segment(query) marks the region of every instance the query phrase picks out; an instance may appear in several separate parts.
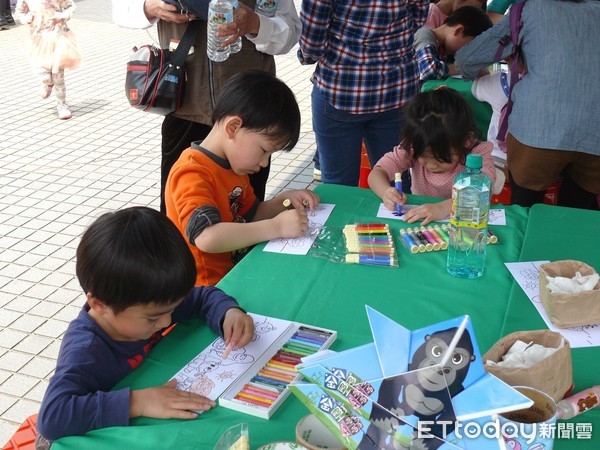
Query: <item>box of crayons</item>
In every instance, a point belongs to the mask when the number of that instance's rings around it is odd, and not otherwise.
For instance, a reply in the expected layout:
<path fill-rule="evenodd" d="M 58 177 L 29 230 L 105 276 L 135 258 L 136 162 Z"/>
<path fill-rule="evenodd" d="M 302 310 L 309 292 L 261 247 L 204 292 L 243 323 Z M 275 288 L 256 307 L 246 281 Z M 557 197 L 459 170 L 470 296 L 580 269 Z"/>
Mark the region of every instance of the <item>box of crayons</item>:
<path fill-rule="evenodd" d="M 345 263 L 356 264 L 362 264 L 386 266 L 398 267 L 398 260 L 396 250 L 390 228 L 388 224 L 378 223 L 357 223 L 344 226 L 343 232 L 347 251 L 345 259 Z"/>
<path fill-rule="evenodd" d="M 231 409 L 262 418 L 269 419 L 287 397 L 289 393 L 288 385 L 293 381 L 297 381 L 302 377 L 296 370 L 296 366 L 302 362 L 301 358 L 312 355 L 321 350 L 328 348 L 337 338 L 337 332 L 332 330 L 307 325 L 290 321 L 288 326 L 266 352 L 251 365 L 246 372 L 235 381 L 219 398 L 219 405 Z"/>
<path fill-rule="evenodd" d="M 449 241 L 450 224 L 437 225 L 432 225 L 400 229 L 399 232 L 400 239 L 404 247 L 411 253 L 418 253 L 438 251 L 443 250 L 447 250 Z M 498 243 L 498 238 L 488 227 L 488 233 L 487 244 L 493 244 Z"/>

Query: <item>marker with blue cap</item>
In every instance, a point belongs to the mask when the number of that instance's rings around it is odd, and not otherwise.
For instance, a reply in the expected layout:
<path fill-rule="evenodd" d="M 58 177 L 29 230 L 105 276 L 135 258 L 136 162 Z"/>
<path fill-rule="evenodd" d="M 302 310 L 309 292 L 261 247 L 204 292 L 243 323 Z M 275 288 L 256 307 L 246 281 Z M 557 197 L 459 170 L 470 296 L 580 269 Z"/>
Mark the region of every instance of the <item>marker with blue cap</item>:
<path fill-rule="evenodd" d="M 395 187 L 400 195 L 402 195 L 402 173 L 398 172 L 399 173 L 395 173 Z M 402 214 L 402 205 L 398 203 L 396 205 L 396 214 L 399 216 L 403 215 Z"/>

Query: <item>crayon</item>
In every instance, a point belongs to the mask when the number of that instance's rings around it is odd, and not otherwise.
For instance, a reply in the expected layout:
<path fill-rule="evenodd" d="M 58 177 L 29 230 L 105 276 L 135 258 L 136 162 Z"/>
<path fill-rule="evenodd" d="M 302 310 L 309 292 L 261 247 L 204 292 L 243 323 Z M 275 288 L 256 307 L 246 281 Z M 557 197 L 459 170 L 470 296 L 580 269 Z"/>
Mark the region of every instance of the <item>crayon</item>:
<path fill-rule="evenodd" d="M 277 387 L 270 386 L 260 382 L 253 381 L 249 381 L 246 385 L 250 387 L 257 390 L 264 391 L 273 395 L 279 396 L 279 395 L 282 391 L 282 389 Z"/>
<path fill-rule="evenodd" d="M 327 331 L 311 328 L 305 326 L 301 326 L 297 329 L 301 332 L 304 332 L 318 335 L 328 339 L 331 337 L 332 333 Z"/>
<path fill-rule="evenodd" d="M 275 363 L 286 367 L 290 369 L 294 369 L 295 371 L 296 366 L 300 363 L 294 363 L 283 360 L 275 354 L 271 359 L 270 361 L 276 362 Z"/>
<path fill-rule="evenodd" d="M 292 338 L 309 341 L 318 344 L 321 346 L 325 343 L 327 339 L 316 335 L 312 335 L 308 333 L 305 333 L 300 331 L 296 331 L 292 337 Z"/>
<path fill-rule="evenodd" d="M 279 392 L 274 392 L 254 386 L 250 384 L 246 384 L 243 388 L 241 392 L 245 392 L 250 393 L 255 395 L 259 395 L 269 399 L 276 400 L 279 396 Z"/>
<path fill-rule="evenodd" d="M 406 245 L 408 249 L 411 253 L 417 253 L 419 250 L 419 248 L 408 233 L 404 229 L 400 229 L 400 236 L 402 240 Z"/>
<path fill-rule="evenodd" d="M 247 391 L 241 390 L 236 396 L 253 399 L 262 402 L 270 404 L 274 403 L 274 399 L 273 399 L 266 397 L 262 397 L 261 395 L 250 392 L 246 390 Z"/>
<path fill-rule="evenodd" d="M 400 195 L 402 195 L 402 173 L 395 173 L 395 187 Z M 396 214 L 399 216 L 403 215 L 402 214 L 402 205 L 400 204 L 396 204 Z"/>
<path fill-rule="evenodd" d="M 263 368 L 263 369 L 259 370 L 258 375 L 265 378 L 274 380 L 282 382 L 288 384 L 296 378 L 293 376 L 289 376 L 269 369 L 269 370 Z"/>
<path fill-rule="evenodd" d="M 296 338 L 292 337 L 289 342 L 295 343 L 296 344 L 300 346 L 304 346 L 308 348 L 309 349 L 320 349 L 321 345 L 317 343 L 315 343 L 308 339 Z"/>
<path fill-rule="evenodd" d="M 280 350 L 275 356 L 274 354 L 274 358 L 276 357 L 280 361 L 295 365 L 301 363 L 301 357 L 293 353 L 293 357 L 288 354 L 282 354 Z"/>
<path fill-rule="evenodd" d="M 301 356 L 307 356 L 311 354 L 316 352 L 317 351 L 307 349 L 302 347 L 296 346 L 288 342 L 282 347 L 286 350 Z"/>
<path fill-rule="evenodd" d="M 264 383 L 275 387 L 286 388 L 288 384 L 289 383 L 281 382 L 281 381 L 263 377 L 264 376 L 256 375 L 250 380 Z"/>
<path fill-rule="evenodd" d="M 244 403 L 250 404 L 261 407 L 268 408 L 270 407 L 272 403 L 263 402 L 252 398 L 248 398 L 239 393 L 233 398 Z"/>
<path fill-rule="evenodd" d="M 233 349 L 233 345 L 231 341 L 227 346 L 221 357 L 224 361 L 228 356 L 232 350 Z"/>
<path fill-rule="evenodd" d="M 265 365 L 264 369 L 267 370 L 275 372 L 287 377 L 291 377 L 295 378 L 297 376 L 297 372 L 293 369 L 288 367 L 277 365 L 276 361 L 275 363 L 270 361 Z"/>
<path fill-rule="evenodd" d="M 359 264 L 381 265 L 388 266 L 395 266 L 397 263 L 395 258 L 386 256 L 372 256 L 352 254 L 346 254 L 346 263 Z"/>

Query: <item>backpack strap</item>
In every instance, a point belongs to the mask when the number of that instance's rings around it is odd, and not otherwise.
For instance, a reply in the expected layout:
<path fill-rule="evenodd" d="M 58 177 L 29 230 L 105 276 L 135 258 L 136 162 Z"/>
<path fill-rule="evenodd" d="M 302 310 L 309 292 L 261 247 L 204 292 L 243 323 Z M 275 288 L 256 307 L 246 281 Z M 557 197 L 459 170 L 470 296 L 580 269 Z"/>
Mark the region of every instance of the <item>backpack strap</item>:
<path fill-rule="evenodd" d="M 521 68 L 522 55 L 519 43 L 519 34 L 523 26 L 522 17 L 522 11 L 526 0 L 511 5 L 509 13 L 510 27 L 510 34 L 503 37 L 499 42 L 499 46 L 496 52 L 494 60 L 498 61 L 502 59 L 502 54 L 506 46 L 512 42 L 512 49 L 510 55 L 511 58 L 509 66 L 510 78 L 508 101 L 505 107 L 499 126 L 497 138 L 505 141 L 508 128 L 508 118 L 512 110 L 512 92 L 516 83 L 527 73 L 526 68 Z"/>
<path fill-rule="evenodd" d="M 207 22 L 199 20 L 192 20 L 189 24 L 178 46 L 173 55 L 171 62 L 172 65 L 179 69 L 179 68 L 183 66 L 188 55 L 188 53 L 196 38 L 200 30 L 202 24 Z"/>

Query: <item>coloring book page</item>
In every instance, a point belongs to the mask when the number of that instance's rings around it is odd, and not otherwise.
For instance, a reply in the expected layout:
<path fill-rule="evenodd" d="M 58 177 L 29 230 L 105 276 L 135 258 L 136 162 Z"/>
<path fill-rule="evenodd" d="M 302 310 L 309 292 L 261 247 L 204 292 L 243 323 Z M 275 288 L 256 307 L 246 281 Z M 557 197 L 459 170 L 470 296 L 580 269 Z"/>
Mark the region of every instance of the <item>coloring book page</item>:
<path fill-rule="evenodd" d="M 303 236 L 296 238 L 279 238 L 269 241 L 263 251 L 270 252 L 300 255 L 306 255 L 310 249 L 319 232 L 327 220 L 335 206 L 334 204 L 319 203 L 312 211 L 307 209 L 307 213 L 309 220 L 309 226 L 307 231 Z"/>
<path fill-rule="evenodd" d="M 402 205 L 402 213 L 400 216 L 394 211 L 389 210 L 382 202 L 379 206 L 376 217 L 381 218 L 397 220 L 404 220 L 404 214 L 410 210 L 418 206 L 417 205 L 406 204 Z M 488 225 L 506 225 L 505 209 L 489 209 Z M 442 223 L 442 222 L 446 223 L 450 221 L 449 217 L 435 221 Z"/>
<path fill-rule="evenodd" d="M 533 262 L 523 262 L 505 263 L 510 272 L 532 302 L 550 330 L 559 333 L 569 341 L 571 348 L 598 346 L 600 345 L 600 324 L 574 327 L 572 328 L 559 328 L 554 325 L 549 318 L 543 306 L 539 297 L 539 266 L 550 261 L 535 261 Z"/>
<path fill-rule="evenodd" d="M 222 356 L 226 348 L 225 341 L 221 338 L 217 339 L 194 358 L 172 377 L 177 380 L 177 389 L 186 391 L 190 391 L 214 400 L 224 391 L 258 359 L 286 330 L 291 322 L 279 319 L 254 314 L 250 314 L 253 318 L 255 329 L 254 335 L 250 343 L 243 347 L 232 349 L 227 358 L 223 359 Z"/>

